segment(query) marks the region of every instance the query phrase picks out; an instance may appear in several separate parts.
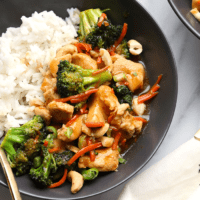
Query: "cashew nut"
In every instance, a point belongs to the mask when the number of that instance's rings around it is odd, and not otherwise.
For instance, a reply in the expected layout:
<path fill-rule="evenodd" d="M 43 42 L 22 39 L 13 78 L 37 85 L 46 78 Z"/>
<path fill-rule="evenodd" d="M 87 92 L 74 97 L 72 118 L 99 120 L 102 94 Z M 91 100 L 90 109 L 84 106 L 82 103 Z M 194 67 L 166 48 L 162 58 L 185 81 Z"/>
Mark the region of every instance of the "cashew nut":
<path fill-rule="evenodd" d="M 90 53 L 91 57 L 97 58 L 99 55 L 99 53 L 93 50 L 91 50 Z"/>
<path fill-rule="evenodd" d="M 77 153 L 80 149 L 75 146 L 68 144 L 66 144 L 66 148 L 71 151 L 75 153 Z"/>
<path fill-rule="evenodd" d="M 104 136 L 98 139 L 102 142 L 103 147 L 111 147 L 113 145 L 114 139 L 115 138 L 109 137 L 111 138 L 107 137 Z"/>
<path fill-rule="evenodd" d="M 67 54 L 71 54 L 79 52 L 77 51 L 77 47 L 71 44 L 67 44 L 69 45 L 66 45 L 60 49 L 58 51 L 56 55 L 56 57 L 60 57 L 66 55 Z"/>
<path fill-rule="evenodd" d="M 71 191 L 72 193 L 76 193 L 82 188 L 84 181 L 83 176 L 79 173 L 75 171 L 70 171 L 68 174 L 68 179 L 71 183 L 72 181 Z"/>
<path fill-rule="evenodd" d="M 111 57 L 109 53 L 106 49 L 101 48 L 100 51 L 100 56 L 101 56 L 103 61 L 106 66 L 108 66 L 112 65 L 112 61 Z"/>
<path fill-rule="evenodd" d="M 129 40 L 128 43 L 129 48 L 129 52 L 133 55 L 140 55 L 138 54 L 142 53 L 143 49 L 142 50 L 142 45 L 138 42 L 135 40 Z"/>
<path fill-rule="evenodd" d="M 109 124 L 108 123 L 104 123 L 106 124 L 102 127 L 95 130 L 94 129 L 92 135 L 96 138 L 100 138 L 101 137 L 106 133 L 109 128 Z"/>

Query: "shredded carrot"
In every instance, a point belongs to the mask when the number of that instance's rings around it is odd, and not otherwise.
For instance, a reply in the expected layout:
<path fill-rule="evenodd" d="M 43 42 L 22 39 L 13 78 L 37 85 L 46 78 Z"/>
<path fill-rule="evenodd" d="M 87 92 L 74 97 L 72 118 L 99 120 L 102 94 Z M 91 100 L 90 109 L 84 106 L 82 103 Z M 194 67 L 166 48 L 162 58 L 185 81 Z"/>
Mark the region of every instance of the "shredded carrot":
<path fill-rule="evenodd" d="M 116 49 L 119 44 L 121 43 L 127 32 L 128 24 L 126 23 L 124 23 L 120 37 L 116 40 L 113 46 L 112 48 L 111 46 L 111 52 L 115 52 Z"/>
<path fill-rule="evenodd" d="M 77 46 L 78 53 L 83 53 L 79 46 L 77 44 L 76 48 Z"/>
<path fill-rule="evenodd" d="M 159 75 L 157 81 L 156 82 L 152 87 L 150 91 L 151 92 L 155 92 L 161 87 L 158 85 L 163 75 L 161 75 L 163 74 Z"/>
<path fill-rule="evenodd" d="M 153 92 L 155 93 L 147 93 L 138 97 L 138 104 L 142 103 L 148 100 L 149 100 L 158 94 L 158 92 Z"/>
<path fill-rule="evenodd" d="M 107 120 L 109 124 L 111 123 L 115 116 L 115 114 L 111 114 L 108 118 L 108 120 Z"/>
<path fill-rule="evenodd" d="M 83 93 L 76 95 L 64 98 L 58 99 L 54 99 L 54 101 L 59 102 L 63 102 L 63 103 L 72 100 L 70 99 L 75 99 L 82 98 L 86 96 L 93 94 L 91 93 L 95 93 L 99 90 L 97 89 L 91 89 Z"/>
<path fill-rule="evenodd" d="M 87 108 L 87 104 L 85 104 L 80 110 L 81 115 L 82 114 L 85 114 Z"/>
<path fill-rule="evenodd" d="M 51 153 L 55 152 L 60 151 L 60 147 L 54 147 L 56 148 L 48 149 L 49 153 Z"/>
<path fill-rule="evenodd" d="M 48 146 L 48 141 L 45 140 L 43 145 L 46 147 Z"/>
<path fill-rule="evenodd" d="M 99 70 L 92 73 L 92 75 L 96 75 L 102 72 L 107 70 L 109 67 L 110 66 L 107 66 Z"/>
<path fill-rule="evenodd" d="M 141 117 L 134 117 L 134 119 L 138 121 L 142 121 L 143 123 L 147 123 L 147 120 Z"/>
<path fill-rule="evenodd" d="M 73 116 L 70 121 L 67 122 L 66 125 L 68 127 L 74 123 L 79 116 L 79 114 L 77 114 Z"/>
<path fill-rule="evenodd" d="M 95 157 L 96 157 L 93 149 L 91 152 L 90 150 L 90 160 L 91 162 L 95 161 Z M 92 144 L 92 142 L 90 138 L 87 139 L 87 144 L 88 146 Z"/>
<path fill-rule="evenodd" d="M 87 96 L 79 98 L 73 99 L 70 100 L 71 103 L 78 103 L 84 101 L 88 99 L 90 95 L 87 95 Z"/>
<path fill-rule="evenodd" d="M 102 59 L 100 55 L 97 59 L 97 64 L 98 64 L 102 63 Z"/>
<path fill-rule="evenodd" d="M 66 181 L 67 175 L 68 170 L 66 169 L 64 169 L 64 173 L 62 178 L 57 182 L 52 184 L 49 186 L 47 187 L 49 188 L 53 188 L 58 187 L 64 183 Z"/>
<path fill-rule="evenodd" d="M 112 56 L 116 55 L 115 54 L 113 50 L 109 50 L 110 55 Z"/>
<path fill-rule="evenodd" d="M 90 128 L 102 127 L 106 124 L 103 122 L 86 122 L 85 125 Z"/>
<path fill-rule="evenodd" d="M 157 91 L 160 87 L 159 85 L 155 85 L 155 87 L 154 85 L 150 91 L 151 92 L 153 93 Z"/>
<path fill-rule="evenodd" d="M 102 24 L 105 19 L 107 19 L 107 15 L 104 13 L 102 13 L 97 24 L 97 26 L 101 27 Z"/>
<path fill-rule="evenodd" d="M 112 147 L 113 150 L 117 149 L 118 144 L 121 136 L 121 132 L 118 132 L 115 137 L 114 140 Z"/>
<path fill-rule="evenodd" d="M 149 100 L 158 94 L 158 92 L 156 92 L 160 87 L 160 85 L 158 85 L 162 77 L 162 73 L 161 75 L 159 75 L 157 80 L 156 82 L 149 91 L 149 92 L 145 94 L 138 97 L 138 104 L 142 103 L 148 100 Z"/>
<path fill-rule="evenodd" d="M 103 122 L 86 122 L 85 124 L 87 127 L 92 128 L 102 127 L 106 124 Z"/>
<path fill-rule="evenodd" d="M 82 53 L 82 50 L 85 50 L 87 54 L 91 49 L 92 51 L 92 48 L 90 44 L 84 43 L 75 43 L 77 44 L 73 44 L 76 46 L 79 53 Z"/>
<path fill-rule="evenodd" d="M 88 146 L 83 148 L 76 153 L 68 162 L 67 164 L 70 166 L 73 162 L 74 162 L 81 156 L 87 152 L 91 151 L 97 148 L 102 147 L 102 143 L 101 142 L 97 142 L 99 143 L 92 144 Z"/>

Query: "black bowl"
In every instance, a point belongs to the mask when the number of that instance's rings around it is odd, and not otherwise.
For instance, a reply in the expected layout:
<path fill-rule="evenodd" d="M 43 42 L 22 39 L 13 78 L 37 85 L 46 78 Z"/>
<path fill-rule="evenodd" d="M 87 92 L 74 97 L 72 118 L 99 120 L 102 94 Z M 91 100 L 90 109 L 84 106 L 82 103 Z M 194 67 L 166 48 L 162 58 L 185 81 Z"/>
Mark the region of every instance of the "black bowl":
<path fill-rule="evenodd" d="M 20 191 L 25 194 L 41 198 L 50 199 L 77 199 L 92 196 L 109 190 L 117 186 L 133 176 L 135 174 L 147 163 L 159 147 L 165 136 L 170 125 L 174 113 L 177 97 L 177 73 L 173 57 L 169 46 L 161 30 L 155 22 L 147 12 L 138 2 L 131 0 L 75 0 L 71 1 L 61 0 L 31 0 L 27 1 L 17 0 L 12 0 L 8 1 L 0 1 L 1 31 L 5 31 L 7 27 L 13 26 L 16 27 L 21 25 L 20 18 L 22 15 L 29 16 L 35 11 L 40 12 L 44 10 L 53 10 L 59 17 L 66 18 L 66 8 L 73 7 L 77 7 L 81 10 L 98 7 L 102 9 L 108 8 L 112 9 L 107 14 L 114 24 L 122 24 L 127 21 L 128 25 L 128 29 L 127 38 L 130 39 L 134 38 L 140 42 L 143 46 L 144 51 L 141 56 L 146 66 L 150 83 L 152 85 L 156 82 L 158 75 L 163 74 L 163 78 L 161 81 L 161 88 L 157 97 L 152 100 L 150 108 L 151 109 L 150 120 L 138 142 L 132 146 L 125 156 L 125 158 L 128 162 L 124 165 L 121 164 L 117 172 L 103 173 L 95 180 L 91 182 L 85 183 L 84 187 L 76 194 L 71 194 L 70 190 L 71 184 L 67 182 L 60 187 L 55 189 L 37 189 L 28 176 L 24 176 L 16 178 Z M 0 182 L 4 185 L 6 185 L 6 180 L 1 169 L 0 174 Z"/>
<path fill-rule="evenodd" d="M 200 23 L 190 12 L 190 11 L 192 8 L 192 0 L 168 0 L 171 6 L 179 18 L 192 33 L 199 38 L 200 38 Z"/>

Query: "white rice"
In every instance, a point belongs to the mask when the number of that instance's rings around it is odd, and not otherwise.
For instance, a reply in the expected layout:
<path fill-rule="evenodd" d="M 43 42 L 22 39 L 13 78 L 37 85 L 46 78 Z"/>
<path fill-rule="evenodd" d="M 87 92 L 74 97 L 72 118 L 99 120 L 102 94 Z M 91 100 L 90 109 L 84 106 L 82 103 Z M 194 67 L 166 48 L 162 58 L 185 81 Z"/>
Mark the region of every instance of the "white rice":
<path fill-rule="evenodd" d="M 46 69 L 50 60 L 55 56 L 56 50 L 62 46 L 73 42 L 77 34 L 76 32 L 78 28 L 79 20 L 79 9 L 67 9 L 70 17 L 65 19 L 66 21 L 55 15 L 53 11 L 48 12 L 44 11 L 40 13 L 35 12 L 28 18 L 24 16 L 21 19 L 23 24 L 18 28 L 8 28 L 6 32 L 0 38 L 0 137 L 11 127 L 17 127 L 31 119 L 34 114 L 34 107 L 29 105 L 30 100 L 36 98 L 40 99 L 44 102 L 43 93 L 40 88 L 43 78 L 42 74 Z"/>

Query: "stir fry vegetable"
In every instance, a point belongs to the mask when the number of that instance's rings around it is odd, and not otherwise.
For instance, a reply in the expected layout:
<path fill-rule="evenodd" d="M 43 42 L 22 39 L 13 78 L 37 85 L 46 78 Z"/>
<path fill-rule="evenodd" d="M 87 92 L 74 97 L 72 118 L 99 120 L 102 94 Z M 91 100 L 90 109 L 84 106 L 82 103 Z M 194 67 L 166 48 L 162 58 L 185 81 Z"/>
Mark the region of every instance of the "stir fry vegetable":
<path fill-rule="evenodd" d="M 104 83 L 111 80 L 112 78 L 111 73 L 108 71 L 103 71 L 102 73 L 94 74 L 96 75 L 92 74 L 96 71 L 89 69 L 83 69 L 82 67 L 75 65 L 72 64 L 67 61 L 61 61 L 59 65 L 58 71 L 57 74 L 57 86 L 58 92 L 61 96 L 62 97 L 66 97 L 71 96 L 82 93 L 92 88 L 97 87 L 98 87 Z M 86 99 L 82 99 L 80 100 L 84 100 Z"/>

